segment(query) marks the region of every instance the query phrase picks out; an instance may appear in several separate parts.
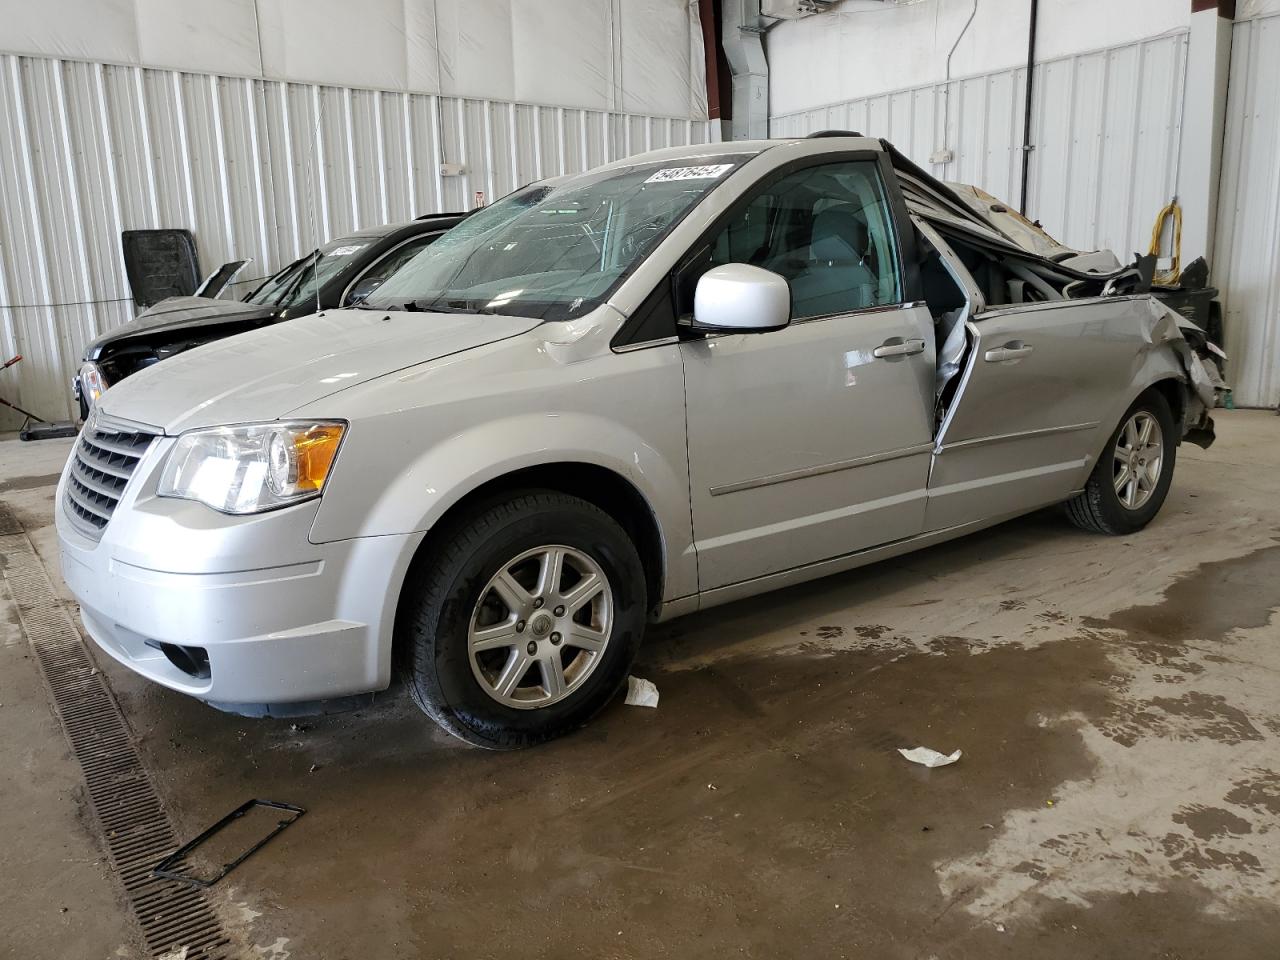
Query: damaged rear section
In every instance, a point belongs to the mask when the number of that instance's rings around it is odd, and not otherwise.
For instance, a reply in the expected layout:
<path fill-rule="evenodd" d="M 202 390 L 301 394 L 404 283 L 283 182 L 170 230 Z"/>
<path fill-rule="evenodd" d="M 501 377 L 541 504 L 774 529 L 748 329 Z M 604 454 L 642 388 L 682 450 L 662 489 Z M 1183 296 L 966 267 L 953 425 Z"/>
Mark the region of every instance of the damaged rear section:
<path fill-rule="evenodd" d="M 1226 388 L 1219 364 L 1226 356 L 1209 342 L 1203 330 L 1151 296 L 1155 258 L 1143 257 L 1124 267 L 1111 251 L 1081 252 L 1059 243 L 1039 226 L 976 187 L 939 182 L 887 144 L 920 242 L 922 283 L 935 323 L 937 349 L 936 422 L 939 451 L 944 447 L 956 397 L 972 392 L 976 364 L 1030 364 L 1033 350 L 1043 352 L 1034 363 L 1050 384 L 1057 381 L 1063 390 L 1086 387 L 1108 360 L 1102 357 L 1089 358 L 1066 339 L 1050 347 L 1059 355 L 1046 362 L 1047 323 L 1038 324 L 1033 315 L 1043 310 L 1054 310 L 1053 331 L 1060 335 L 1078 326 L 1104 324 L 1116 335 L 1135 344 L 1130 375 L 1158 377 L 1162 352 L 1168 375 L 1182 384 L 1182 395 L 1175 407 L 1181 415 L 1182 438 L 1205 448 L 1215 439 L 1210 411 Z M 1039 329 L 1038 345 L 1020 336 L 1021 329 Z M 1038 402 L 1060 403 L 1060 398 L 1046 397 Z"/>

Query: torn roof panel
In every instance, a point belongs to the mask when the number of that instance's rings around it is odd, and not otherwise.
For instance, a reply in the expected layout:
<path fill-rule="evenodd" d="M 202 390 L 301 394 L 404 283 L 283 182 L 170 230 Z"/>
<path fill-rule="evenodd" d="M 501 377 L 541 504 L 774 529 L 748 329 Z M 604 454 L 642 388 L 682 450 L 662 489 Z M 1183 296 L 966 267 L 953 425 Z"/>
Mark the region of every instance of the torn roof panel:
<path fill-rule="evenodd" d="M 1011 207 L 977 187 L 938 180 L 904 155 L 890 143 L 882 140 L 882 144 L 895 168 L 909 209 L 945 231 L 960 231 L 966 239 L 1007 253 L 1030 254 L 1081 278 L 1108 278 L 1126 269 L 1111 251 L 1078 251 L 1061 243 Z"/>

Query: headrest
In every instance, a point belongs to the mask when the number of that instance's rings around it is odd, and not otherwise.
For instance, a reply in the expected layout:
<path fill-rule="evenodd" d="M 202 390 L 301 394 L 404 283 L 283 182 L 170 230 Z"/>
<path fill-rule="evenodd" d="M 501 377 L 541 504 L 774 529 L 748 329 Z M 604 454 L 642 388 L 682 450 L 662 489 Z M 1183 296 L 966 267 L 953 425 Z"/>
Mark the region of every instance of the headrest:
<path fill-rule="evenodd" d="M 822 212 L 814 219 L 810 249 L 813 259 L 824 261 L 860 261 L 864 256 L 868 243 L 868 231 L 863 217 L 846 207 L 832 207 Z"/>

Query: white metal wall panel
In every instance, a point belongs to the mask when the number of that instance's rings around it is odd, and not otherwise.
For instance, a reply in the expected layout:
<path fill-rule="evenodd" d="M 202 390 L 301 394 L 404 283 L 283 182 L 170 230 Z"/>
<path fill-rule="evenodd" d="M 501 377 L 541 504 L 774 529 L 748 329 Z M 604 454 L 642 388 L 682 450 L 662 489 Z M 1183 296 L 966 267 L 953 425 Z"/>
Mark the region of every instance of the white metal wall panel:
<path fill-rule="evenodd" d="M 1111 248 L 1123 258 L 1147 246 L 1154 217 L 1176 192 L 1176 160 L 1181 121 L 1179 110 L 1185 76 L 1187 34 L 1172 35 L 1037 64 L 1033 113 L 1033 153 L 1028 212 L 1064 243 L 1081 249 Z M 1025 76 L 1024 67 L 859 99 L 771 118 L 772 136 L 798 136 L 824 128 L 852 129 L 891 140 L 911 158 L 942 179 L 972 183 L 1013 204 L 1019 203 Z M 931 165 L 930 156 L 942 146 L 954 151 L 953 162 Z"/>
<path fill-rule="evenodd" d="M 167 227 L 193 230 L 203 271 L 234 258 L 253 258 L 236 292 L 323 241 L 347 231 L 436 211 L 468 209 L 480 190 L 488 202 L 531 180 L 571 172 L 666 144 L 707 142 L 719 138 L 716 122 L 421 94 L 331 87 L 16 56 L 0 56 L 0 355 L 24 354 L 25 360 L 0 375 L 0 395 L 51 420 L 71 416 L 68 384 L 85 343 L 134 315 L 120 249 L 120 230 Z M 462 176 L 442 176 L 444 162 L 463 165 Z M 0 429 L 14 428 L 19 418 L 0 413 Z"/>
<path fill-rule="evenodd" d="M 357 4 L 347 0 L 62 0 L 0 0 L 0 53 L 375 90 L 484 98 L 507 102 L 544 102 L 587 109 L 706 118 L 707 108 L 702 32 L 697 0 L 366 0 Z"/>
<path fill-rule="evenodd" d="M 1234 29 L 1214 272 L 1223 293 L 1226 348 L 1231 359 L 1228 372 L 1237 405 L 1270 407 L 1280 403 L 1280 162 L 1280 35 L 1280 16 L 1236 23 Z"/>

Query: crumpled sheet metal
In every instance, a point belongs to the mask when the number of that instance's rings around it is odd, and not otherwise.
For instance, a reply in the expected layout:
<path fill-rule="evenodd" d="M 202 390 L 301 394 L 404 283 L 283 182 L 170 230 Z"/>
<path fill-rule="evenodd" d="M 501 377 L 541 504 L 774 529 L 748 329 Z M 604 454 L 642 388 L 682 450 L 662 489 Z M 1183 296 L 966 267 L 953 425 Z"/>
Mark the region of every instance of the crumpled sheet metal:
<path fill-rule="evenodd" d="M 1173 348 L 1181 363 L 1191 387 L 1183 420 L 1184 439 L 1206 448 L 1213 442 L 1213 422 L 1208 412 L 1216 407 L 1219 395 L 1230 390 L 1219 374 L 1216 365 L 1194 348 L 1188 337 L 1197 341 L 1205 340 L 1205 334 L 1201 328 L 1160 301 L 1153 298 L 1148 301 L 1150 322 L 1145 333 L 1153 348 L 1167 344 Z"/>
<path fill-rule="evenodd" d="M 1227 389 L 1225 384 L 1218 375 L 1214 365 L 1195 351 L 1187 339 L 1187 332 L 1202 338 L 1205 334 L 1196 324 L 1182 316 L 1163 303 L 1153 298 L 1149 302 L 1151 313 L 1151 324 L 1146 332 L 1148 341 L 1155 345 L 1166 343 L 1174 344 L 1197 398 L 1207 408 L 1212 409 L 1216 404 L 1218 391 Z"/>

